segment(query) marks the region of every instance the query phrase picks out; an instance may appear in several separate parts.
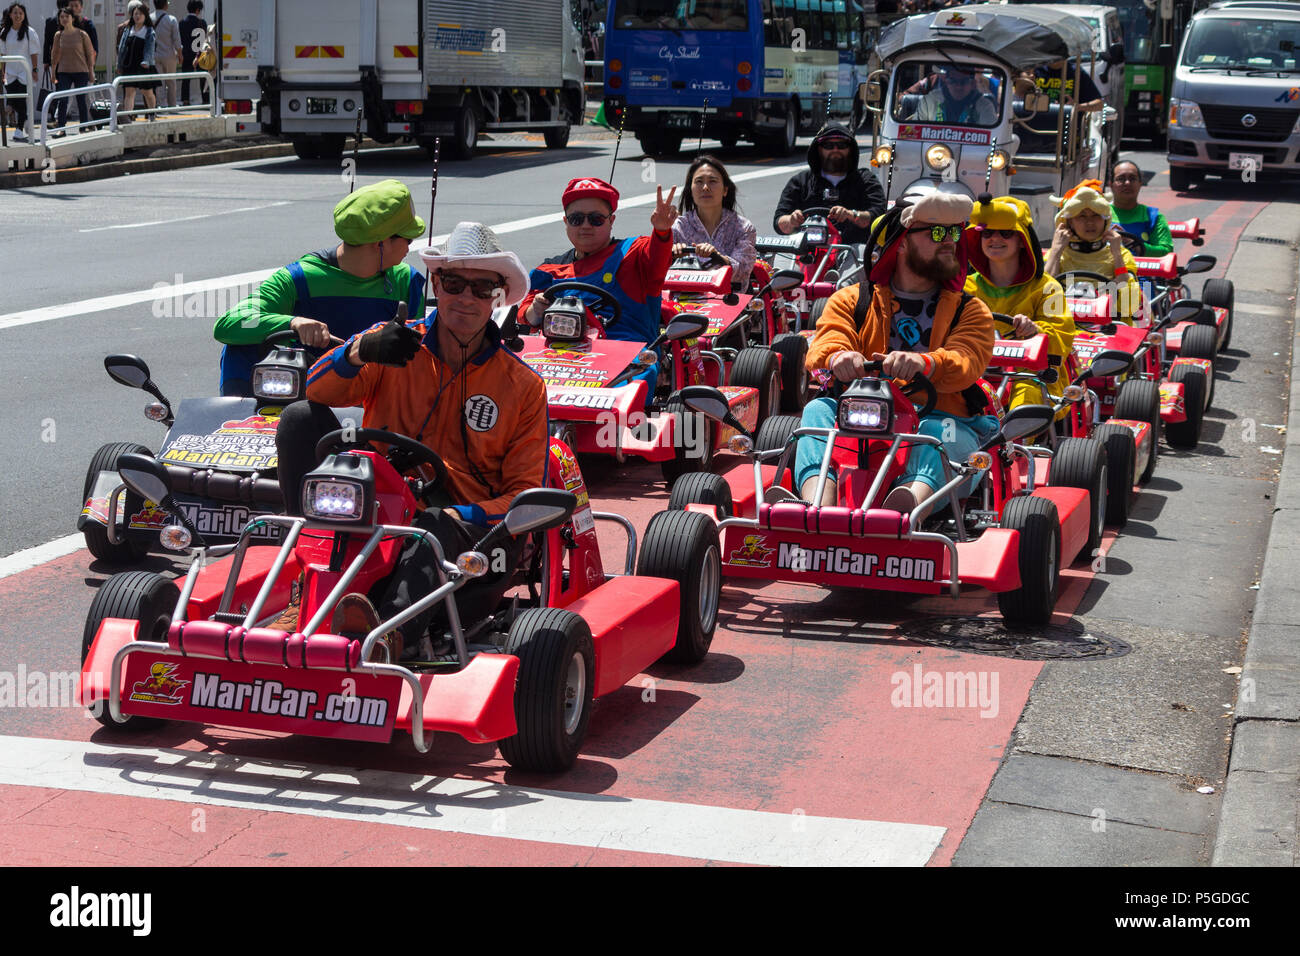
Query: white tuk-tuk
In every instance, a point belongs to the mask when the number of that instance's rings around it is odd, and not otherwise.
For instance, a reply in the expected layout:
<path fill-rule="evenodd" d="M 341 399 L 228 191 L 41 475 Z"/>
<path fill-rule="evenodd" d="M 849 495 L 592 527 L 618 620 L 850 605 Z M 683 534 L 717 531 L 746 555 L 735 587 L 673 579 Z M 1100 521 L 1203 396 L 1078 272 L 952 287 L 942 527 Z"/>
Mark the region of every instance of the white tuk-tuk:
<path fill-rule="evenodd" d="M 865 96 L 874 117 L 872 162 L 890 205 L 904 194 L 933 189 L 963 192 L 974 198 L 983 193 L 1015 196 L 1029 204 L 1040 239 L 1050 240 L 1056 208 L 1050 199 L 1087 178 L 1106 179 L 1111 162 L 1103 123 L 1113 122 L 1113 110 L 1077 113 L 1072 105 L 1061 106 L 1058 91 L 1065 89 L 1067 105 L 1072 102 L 1082 68 L 1091 62 L 1093 43 L 1089 27 L 1076 17 L 1047 6 L 966 5 L 910 17 L 893 24 L 883 32 L 877 49 L 883 68 L 871 76 Z"/>

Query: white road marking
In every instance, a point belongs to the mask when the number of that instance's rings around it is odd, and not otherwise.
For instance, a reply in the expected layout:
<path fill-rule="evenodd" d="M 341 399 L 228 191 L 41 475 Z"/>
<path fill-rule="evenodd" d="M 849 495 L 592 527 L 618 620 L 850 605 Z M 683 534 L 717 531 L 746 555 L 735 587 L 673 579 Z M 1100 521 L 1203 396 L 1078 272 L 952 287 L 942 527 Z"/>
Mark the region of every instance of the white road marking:
<path fill-rule="evenodd" d="M 84 536 L 79 532 L 30 548 L 16 552 L 0 559 L 0 579 L 25 571 L 74 552 L 84 547 Z"/>
<path fill-rule="evenodd" d="M 170 224 L 203 219 L 243 212 L 290 205 L 290 201 L 280 201 L 257 206 L 241 207 L 229 210 L 164 220 L 97 227 L 79 230 L 80 233 L 89 233 L 119 229 L 131 229 Z"/>
<path fill-rule="evenodd" d="M 0 736 L 0 783 L 211 805 L 520 840 L 759 865 L 826 866 L 924 866 L 946 833 L 942 827 L 745 810 L 637 798 L 491 785 L 481 781 L 319 765 L 287 764 L 171 749 L 112 747 L 82 742 Z"/>
<path fill-rule="evenodd" d="M 161 284 L 157 287 L 0 315 L 0 330 L 131 306 L 157 299 L 167 299 L 242 285 L 255 285 L 269 277 L 276 269 L 265 269 L 244 273 L 177 284 Z M 559 225 L 560 215 L 558 211 L 494 225 L 493 229 L 499 236 L 545 225 Z M 733 181 L 741 182 L 790 172 L 804 168 L 802 164 L 751 171 L 734 176 Z M 638 196 L 620 199 L 620 210 L 655 203 L 656 193 L 649 193 Z M 446 242 L 447 234 L 440 234 L 428 241 L 422 238 L 411 243 L 411 253 Z"/>

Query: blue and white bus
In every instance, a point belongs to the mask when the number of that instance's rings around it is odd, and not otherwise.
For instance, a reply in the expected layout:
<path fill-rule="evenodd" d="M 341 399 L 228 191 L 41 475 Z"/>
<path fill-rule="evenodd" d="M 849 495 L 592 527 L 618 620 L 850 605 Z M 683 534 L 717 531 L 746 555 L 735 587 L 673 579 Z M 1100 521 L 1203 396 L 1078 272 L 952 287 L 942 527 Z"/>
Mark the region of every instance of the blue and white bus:
<path fill-rule="evenodd" d="M 606 22 L 604 87 L 606 120 L 636 135 L 645 153 L 658 156 L 676 154 L 684 138 L 702 135 L 720 140 L 727 147 L 744 138 L 781 155 L 793 150 L 797 134 L 816 130 L 829 117 L 850 120 L 856 129 L 862 115 L 858 87 L 865 79 L 870 40 L 877 20 L 855 0 L 610 0 Z"/>

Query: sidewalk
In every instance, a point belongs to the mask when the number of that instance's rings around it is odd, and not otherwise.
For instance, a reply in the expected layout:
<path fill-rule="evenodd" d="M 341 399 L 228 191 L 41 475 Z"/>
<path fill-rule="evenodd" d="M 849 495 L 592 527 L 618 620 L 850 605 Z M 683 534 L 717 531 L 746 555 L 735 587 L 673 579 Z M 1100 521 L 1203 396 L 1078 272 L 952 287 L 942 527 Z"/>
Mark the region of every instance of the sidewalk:
<path fill-rule="evenodd" d="M 1300 863 L 1296 824 L 1300 814 L 1300 584 L 1300 440 L 1300 433 L 1289 431 L 1290 422 L 1300 422 L 1300 378 L 1291 364 L 1290 399 L 1282 467 L 1259 590 L 1250 631 L 1234 716 L 1231 754 L 1212 861 L 1213 866 L 1295 866 Z M 1293 207 L 1274 203 L 1242 235 L 1269 235 L 1287 239 L 1294 249 L 1300 241 L 1300 227 L 1288 213 Z M 1300 324 L 1300 296 L 1297 292 L 1291 359 L 1297 356 L 1295 336 Z"/>

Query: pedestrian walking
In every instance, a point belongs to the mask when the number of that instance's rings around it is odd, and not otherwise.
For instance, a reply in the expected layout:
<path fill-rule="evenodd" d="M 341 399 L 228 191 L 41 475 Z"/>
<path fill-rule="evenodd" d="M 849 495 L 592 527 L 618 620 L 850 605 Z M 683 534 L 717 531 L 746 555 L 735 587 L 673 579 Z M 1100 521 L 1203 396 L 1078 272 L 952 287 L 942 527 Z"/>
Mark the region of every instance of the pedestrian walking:
<path fill-rule="evenodd" d="M 76 27 L 75 18 L 67 6 L 58 12 L 59 30 L 52 44 L 52 66 L 56 79 L 56 90 L 63 91 L 88 86 L 94 73 L 95 55 L 88 33 Z M 55 129 L 62 129 L 66 124 L 69 98 L 61 97 L 56 101 L 54 123 Z M 84 93 L 76 96 L 80 116 L 88 119 L 90 115 L 88 97 Z"/>
<path fill-rule="evenodd" d="M 118 71 L 121 76 L 143 76 L 156 74 L 154 63 L 155 31 L 149 19 L 147 8 L 142 4 L 131 9 L 129 14 L 131 27 L 123 30 L 118 49 Z M 125 86 L 122 108 L 128 111 L 133 110 L 136 88 L 143 93 L 147 110 L 156 109 L 155 90 L 158 84 L 150 80 L 136 80 Z M 150 112 L 149 121 L 156 117 Z"/>
<path fill-rule="evenodd" d="M 26 10 L 22 4 L 15 2 L 6 9 L 0 22 L 0 55 L 30 57 L 32 82 L 38 82 L 38 60 L 40 49 L 40 38 L 35 29 L 28 21 Z M 16 120 L 13 139 L 20 142 L 26 140 L 25 128 L 27 124 L 27 78 L 20 67 L 12 64 L 2 64 L 0 68 L 6 93 L 10 98 L 5 105 L 13 108 Z"/>
<path fill-rule="evenodd" d="M 203 0 L 188 0 L 188 14 L 180 23 L 182 67 L 181 72 L 195 72 L 197 57 L 207 42 L 208 23 L 201 17 L 204 7 Z M 191 105 L 190 86 L 191 80 L 185 79 L 180 82 L 181 101 L 185 105 Z M 201 102 L 208 103 L 208 90 L 201 80 L 195 83 L 200 88 Z"/>
<path fill-rule="evenodd" d="M 154 64 L 160 76 L 177 73 L 180 64 L 182 48 L 182 40 L 178 20 L 168 12 L 169 0 L 155 0 L 156 11 L 154 19 L 155 37 L 155 55 Z M 160 83 L 161 90 L 160 99 L 162 105 L 173 107 L 179 104 L 178 89 L 178 81 L 173 79 L 163 79 Z"/>

